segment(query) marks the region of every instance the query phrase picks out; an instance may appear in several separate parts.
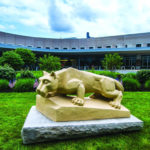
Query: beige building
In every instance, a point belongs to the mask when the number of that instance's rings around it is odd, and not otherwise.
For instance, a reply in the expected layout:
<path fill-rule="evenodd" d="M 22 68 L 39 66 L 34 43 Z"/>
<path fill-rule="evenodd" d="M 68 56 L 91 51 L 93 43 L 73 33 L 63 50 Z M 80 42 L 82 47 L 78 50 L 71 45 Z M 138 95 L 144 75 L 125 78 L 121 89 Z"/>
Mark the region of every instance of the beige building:
<path fill-rule="evenodd" d="M 0 32 L 0 51 L 14 49 L 20 47 L 22 47 L 30 49 L 35 52 L 38 56 L 42 55 L 45 53 L 50 53 L 57 56 L 61 57 L 63 65 L 68 66 L 72 66 L 80 68 L 90 68 L 91 66 L 95 66 L 95 68 L 100 69 L 101 67 L 101 61 L 106 53 L 114 53 L 116 52 L 120 54 L 123 58 L 123 64 L 122 69 L 131 69 L 138 68 L 136 69 L 145 68 L 150 68 L 150 32 L 146 33 L 131 34 L 125 35 L 111 36 L 105 37 L 101 37 L 93 38 L 95 37 L 87 38 L 77 38 L 63 39 L 43 38 L 26 36 L 7 33 L 5 32 Z"/>

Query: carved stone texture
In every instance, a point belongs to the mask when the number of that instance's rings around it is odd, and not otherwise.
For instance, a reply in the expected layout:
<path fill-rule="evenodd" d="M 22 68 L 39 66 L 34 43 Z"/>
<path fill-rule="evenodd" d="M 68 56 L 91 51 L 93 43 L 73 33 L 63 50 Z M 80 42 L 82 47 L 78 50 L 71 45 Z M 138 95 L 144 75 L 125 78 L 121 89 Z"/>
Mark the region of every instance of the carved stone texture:
<path fill-rule="evenodd" d="M 38 142 L 51 141 L 55 140 L 68 139 L 74 138 L 85 137 L 95 135 L 110 134 L 118 132 L 123 132 L 139 130 L 143 127 L 143 122 L 135 117 L 131 115 L 130 118 L 107 119 L 101 120 L 80 121 L 59 122 L 55 122 L 49 119 L 43 115 L 38 111 L 37 111 L 35 106 L 33 106 L 30 111 L 27 117 L 21 132 L 22 137 L 24 145 L 25 144 L 35 143 Z"/>
<path fill-rule="evenodd" d="M 121 83 L 116 80 L 102 75 L 98 75 L 90 72 L 82 71 L 72 68 L 66 68 L 68 69 L 64 69 L 54 72 L 50 74 L 44 71 L 43 75 L 40 79 L 39 77 L 40 82 L 38 87 L 37 88 L 37 93 L 42 96 L 46 98 L 54 96 L 60 94 L 65 95 L 69 94 L 73 94 L 78 95 L 72 99 L 72 103 L 75 105 L 83 106 L 85 101 L 84 102 L 85 93 L 95 93 L 90 97 L 94 98 L 98 98 L 102 96 L 108 98 L 110 98 L 112 101 L 108 103 L 113 107 L 119 109 L 120 109 L 121 105 L 121 102 L 124 89 Z"/>
<path fill-rule="evenodd" d="M 121 105 L 121 108 L 119 109 L 115 109 L 115 108 L 110 106 L 108 102 L 103 100 L 97 99 L 86 98 L 84 106 L 80 107 L 82 106 L 74 105 L 71 101 L 72 97 L 62 96 L 58 96 L 47 98 L 43 98 L 42 96 L 38 95 L 36 97 L 36 106 L 37 110 L 43 114 L 50 119 L 54 121 L 66 121 L 85 120 L 106 119 L 107 118 L 123 118 L 130 117 L 130 112 L 128 109 Z"/>

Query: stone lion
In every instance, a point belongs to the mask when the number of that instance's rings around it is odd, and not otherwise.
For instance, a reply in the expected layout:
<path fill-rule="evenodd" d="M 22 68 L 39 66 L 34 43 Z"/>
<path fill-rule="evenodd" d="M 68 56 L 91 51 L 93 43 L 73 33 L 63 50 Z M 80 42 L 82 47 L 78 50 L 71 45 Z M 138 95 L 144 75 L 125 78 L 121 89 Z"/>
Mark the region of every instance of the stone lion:
<path fill-rule="evenodd" d="M 109 102 L 110 105 L 116 108 L 120 109 L 121 105 L 121 102 L 123 94 L 124 89 L 121 83 L 116 80 L 112 78 L 101 75 L 99 75 L 92 73 L 84 71 L 82 71 L 72 68 L 66 68 L 68 69 L 63 69 L 58 71 L 49 73 L 44 71 L 43 72 L 43 76 L 39 78 L 40 83 L 39 84 L 37 88 L 37 93 L 42 96 L 46 98 L 54 96 L 58 94 L 66 95 L 69 94 L 73 94 L 78 95 L 72 99 L 72 102 L 77 105 L 81 105 L 80 106 L 84 105 L 84 99 L 85 93 L 95 93 L 89 97 L 93 98 L 97 98 L 101 96 L 108 98 L 110 98 L 112 101 Z"/>

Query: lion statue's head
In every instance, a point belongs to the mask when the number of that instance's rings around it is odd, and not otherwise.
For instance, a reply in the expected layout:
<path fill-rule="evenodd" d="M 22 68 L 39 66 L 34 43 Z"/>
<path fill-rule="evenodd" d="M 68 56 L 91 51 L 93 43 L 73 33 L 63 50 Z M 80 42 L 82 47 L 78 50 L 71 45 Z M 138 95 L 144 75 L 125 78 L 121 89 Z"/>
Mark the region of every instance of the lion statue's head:
<path fill-rule="evenodd" d="M 53 96 L 56 91 L 57 91 L 58 83 L 58 79 L 56 73 L 54 72 L 49 73 L 45 71 L 43 71 L 43 76 L 39 78 L 39 84 L 37 88 L 36 92 L 43 97 L 47 98 Z"/>

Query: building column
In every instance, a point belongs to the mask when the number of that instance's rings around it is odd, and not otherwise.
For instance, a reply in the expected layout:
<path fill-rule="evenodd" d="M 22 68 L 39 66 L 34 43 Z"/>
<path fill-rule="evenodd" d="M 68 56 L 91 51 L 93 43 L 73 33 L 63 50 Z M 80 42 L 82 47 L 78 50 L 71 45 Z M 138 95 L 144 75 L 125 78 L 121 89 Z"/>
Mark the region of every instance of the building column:
<path fill-rule="evenodd" d="M 136 69 L 140 69 L 141 67 L 141 55 L 136 55 Z"/>
<path fill-rule="evenodd" d="M 80 56 L 78 59 L 78 69 L 80 69 Z"/>

